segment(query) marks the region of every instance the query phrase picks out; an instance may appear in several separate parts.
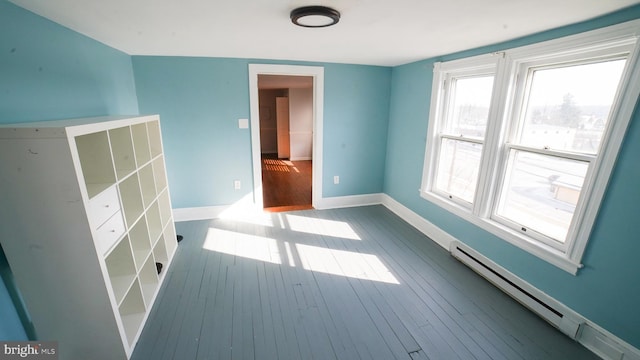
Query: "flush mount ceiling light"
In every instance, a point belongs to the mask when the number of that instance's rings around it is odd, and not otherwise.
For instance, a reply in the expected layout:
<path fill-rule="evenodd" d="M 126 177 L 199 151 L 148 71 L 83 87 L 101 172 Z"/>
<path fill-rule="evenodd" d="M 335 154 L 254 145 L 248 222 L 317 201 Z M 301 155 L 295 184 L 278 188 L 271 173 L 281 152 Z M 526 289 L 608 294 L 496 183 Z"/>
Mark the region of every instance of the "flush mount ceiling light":
<path fill-rule="evenodd" d="M 322 6 L 306 6 L 292 10 L 290 14 L 291 21 L 295 24 L 299 26 L 313 28 L 327 27 L 338 23 L 341 14 L 338 11 L 328 7 Z"/>

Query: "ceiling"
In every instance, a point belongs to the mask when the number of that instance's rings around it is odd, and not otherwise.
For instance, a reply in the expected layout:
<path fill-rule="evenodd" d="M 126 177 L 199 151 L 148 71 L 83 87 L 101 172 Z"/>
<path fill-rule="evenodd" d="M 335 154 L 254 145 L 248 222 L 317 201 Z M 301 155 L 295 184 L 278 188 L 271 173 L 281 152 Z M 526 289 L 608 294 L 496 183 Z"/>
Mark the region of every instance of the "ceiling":
<path fill-rule="evenodd" d="M 639 3 L 640 0 L 351 0 L 77 0 L 9 0 L 17 5 L 131 55 L 227 57 L 329 62 L 392 66 L 491 44 L 586 20 Z M 307 5 L 323 5 L 332 7 L 341 12 L 342 17 L 337 25 L 327 28 L 313 29 L 297 27 L 290 22 L 289 14 L 292 9 Z"/>

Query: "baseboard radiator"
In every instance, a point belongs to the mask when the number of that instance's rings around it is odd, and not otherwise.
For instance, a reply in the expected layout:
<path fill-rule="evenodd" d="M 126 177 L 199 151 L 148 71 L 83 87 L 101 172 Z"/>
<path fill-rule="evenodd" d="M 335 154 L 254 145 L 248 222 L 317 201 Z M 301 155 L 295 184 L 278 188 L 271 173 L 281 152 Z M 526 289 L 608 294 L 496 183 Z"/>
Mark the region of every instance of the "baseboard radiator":
<path fill-rule="evenodd" d="M 583 321 L 575 316 L 563 305 L 526 282 L 506 270 L 468 246 L 458 241 L 453 241 L 450 246 L 450 251 L 453 256 L 522 304 L 530 309 L 571 338 L 575 340 L 578 336 L 580 327 Z"/>

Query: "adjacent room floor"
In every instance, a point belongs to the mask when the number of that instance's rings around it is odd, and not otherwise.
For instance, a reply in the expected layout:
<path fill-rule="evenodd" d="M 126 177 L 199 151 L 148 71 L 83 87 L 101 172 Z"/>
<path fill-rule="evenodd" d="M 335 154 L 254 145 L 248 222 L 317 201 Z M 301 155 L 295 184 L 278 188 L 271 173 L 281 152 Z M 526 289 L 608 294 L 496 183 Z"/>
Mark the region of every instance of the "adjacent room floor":
<path fill-rule="evenodd" d="M 262 154 L 262 163 L 263 201 L 265 210 L 272 212 L 311 209 L 312 207 L 312 160 L 306 160 L 294 161 L 278 159 L 276 154 Z"/>
<path fill-rule="evenodd" d="M 336 359 L 354 360 L 431 359 L 598 359 L 593 354 L 561 333 L 453 258 L 444 250 L 382 206 L 328 210 L 311 210 L 283 213 L 263 213 L 223 219 L 177 223 L 178 234 L 185 235 L 132 357 L 136 360 L 159 359 L 263 359 L 267 360 Z"/>

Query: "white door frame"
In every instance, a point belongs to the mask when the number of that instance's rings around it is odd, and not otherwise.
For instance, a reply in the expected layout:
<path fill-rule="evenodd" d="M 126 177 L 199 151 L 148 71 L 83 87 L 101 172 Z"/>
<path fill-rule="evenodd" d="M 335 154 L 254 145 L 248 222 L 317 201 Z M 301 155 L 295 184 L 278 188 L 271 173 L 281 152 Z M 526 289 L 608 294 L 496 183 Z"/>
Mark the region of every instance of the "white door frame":
<path fill-rule="evenodd" d="M 258 75 L 313 76 L 313 100 L 312 175 L 312 207 L 319 208 L 322 197 L 322 168 L 323 120 L 324 68 L 316 66 L 283 65 L 265 64 L 249 64 L 249 76 L 251 137 L 254 193 L 254 204 L 259 208 L 263 207 L 262 177 L 261 160 L 260 133 L 259 108 Z"/>

